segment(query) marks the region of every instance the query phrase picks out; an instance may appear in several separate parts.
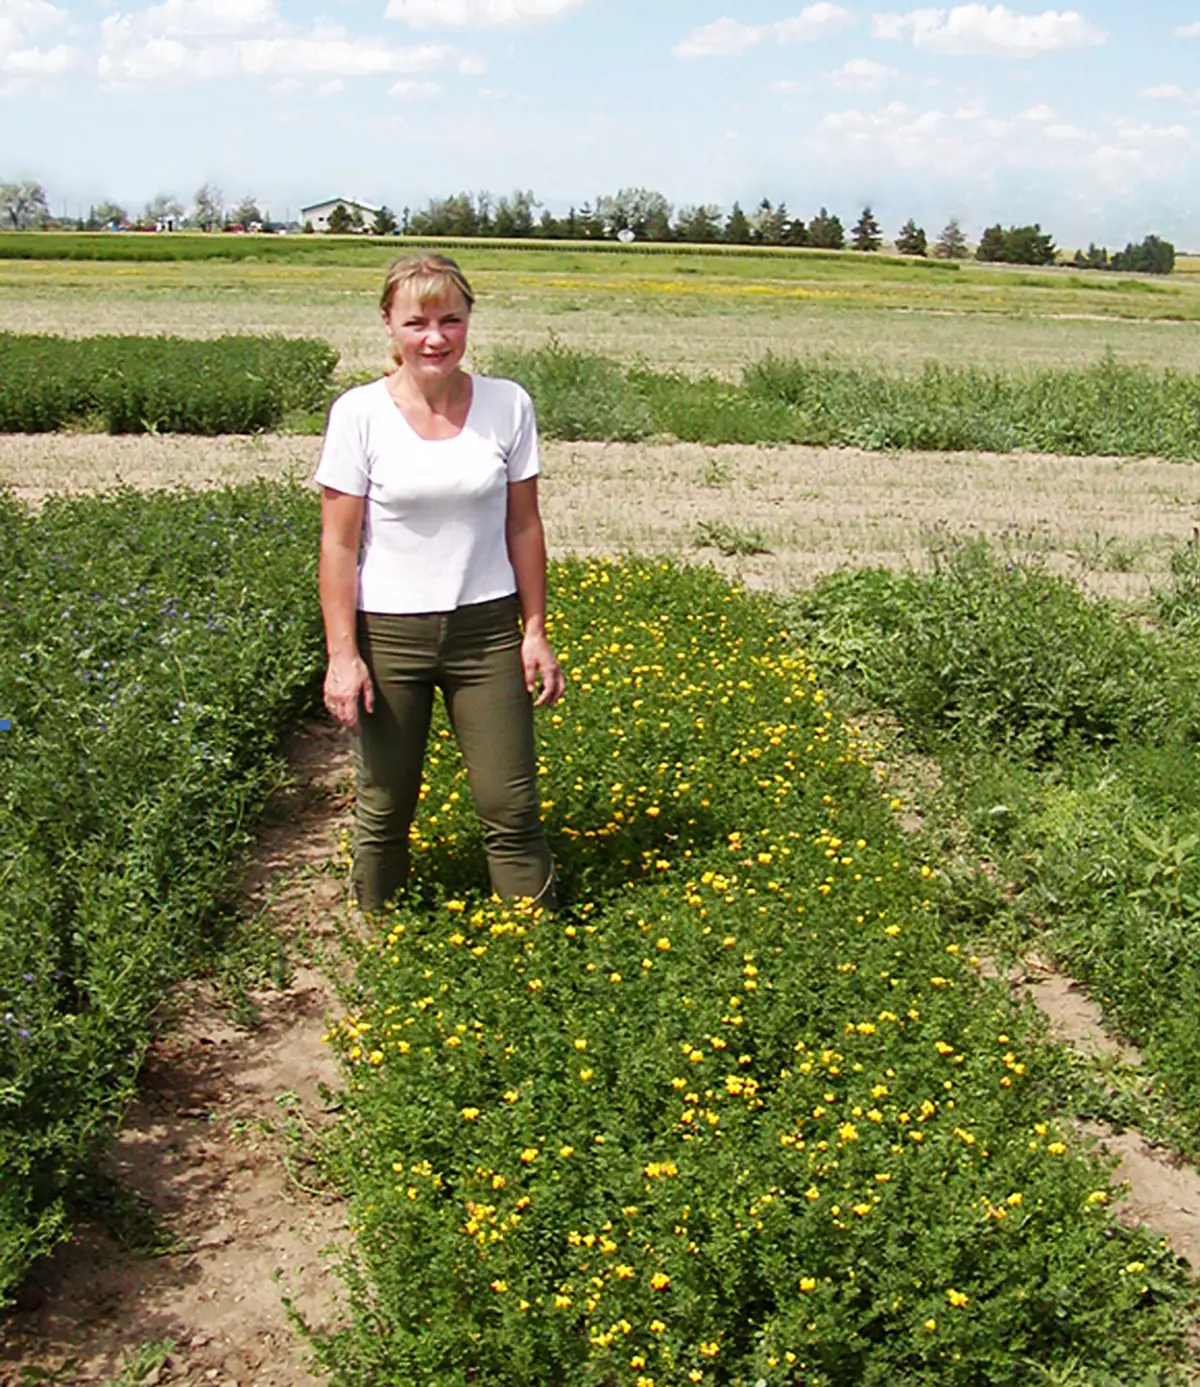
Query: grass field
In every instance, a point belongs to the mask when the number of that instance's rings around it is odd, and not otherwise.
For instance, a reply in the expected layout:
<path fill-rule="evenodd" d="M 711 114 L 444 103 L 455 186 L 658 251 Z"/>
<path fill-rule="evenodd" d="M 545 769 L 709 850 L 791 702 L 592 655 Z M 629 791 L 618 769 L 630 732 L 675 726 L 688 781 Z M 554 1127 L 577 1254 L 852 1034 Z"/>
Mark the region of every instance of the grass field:
<path fill-rule="evenodd" d="M 554 333 L 567 343 L 623 360 L 733 377 L 770 348 L 783 355 L 830 356 L 857 364 L 911 371 L 932 360 L 1023 368 L 1091 363 L 1111 352 L 1119 361 L 1200 370 L 1200 261 L 1185 260 L 1172 278 L 1038 270 L 797 252 L 789 256 L 593 253 L 582 250 L 529 251 L 483 247 L 455 250 L 479 294 L 472 339 L 478 355 L 500 346 L 537 346 Z M 69 335 L 136 332 L 204 336 L 268 332 L 325 337 L 340 351 L 344 371 L 374 370 L 382 361 L 382 338 L 374 306 L 384 266 L 398 247 L 354 244 L 352 264 L 227 261 L 125 262 L 0 260 L 0 313 L 6 330 Z"/>

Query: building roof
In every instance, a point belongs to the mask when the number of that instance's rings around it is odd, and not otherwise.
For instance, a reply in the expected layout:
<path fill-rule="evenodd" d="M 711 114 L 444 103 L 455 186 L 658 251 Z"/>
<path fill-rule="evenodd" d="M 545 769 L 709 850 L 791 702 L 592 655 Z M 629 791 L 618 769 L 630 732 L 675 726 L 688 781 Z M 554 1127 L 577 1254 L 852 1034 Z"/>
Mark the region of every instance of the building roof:
<path fill-rule="evenodd" d="M 357 208 L 365 212 L 378 213 L 382 207 L 356 198 L 346 197 L 334 197 L 301 208 L 301 215 L 318 212 L 326 208 L 332 208 L 340 204 L 349 208 Z"/>

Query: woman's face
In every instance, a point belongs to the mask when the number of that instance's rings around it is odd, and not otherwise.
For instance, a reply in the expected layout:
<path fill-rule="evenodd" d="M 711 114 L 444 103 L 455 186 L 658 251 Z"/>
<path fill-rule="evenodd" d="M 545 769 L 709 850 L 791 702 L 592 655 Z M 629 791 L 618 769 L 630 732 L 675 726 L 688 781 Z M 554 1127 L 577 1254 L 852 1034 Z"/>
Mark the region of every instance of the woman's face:
<path fill-rule="evenodd" d="M 383 316 L 395 360 L 416 379 L 437 379 L 453 375 L 460 365 L 466 347 L 469 318 L 469 306 L 458 288 L 451 284 L 440 298 L 420 302 L 411 287 L 401 286 L 394 295 L 389 309 Z"/>

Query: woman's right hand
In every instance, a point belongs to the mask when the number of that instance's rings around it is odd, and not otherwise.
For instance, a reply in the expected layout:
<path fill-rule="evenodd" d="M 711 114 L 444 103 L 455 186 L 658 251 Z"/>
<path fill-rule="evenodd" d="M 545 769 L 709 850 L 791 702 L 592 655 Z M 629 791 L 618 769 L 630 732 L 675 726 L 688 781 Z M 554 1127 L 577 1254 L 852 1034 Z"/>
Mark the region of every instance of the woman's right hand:
<path fill-rule="evenodd" d="M 361 656 L 355 655 L 332 659 L 328 666 L 324 683 L 324 704 L 337 722 L 352 732 L 357 730 L 360 698 L 367 714 L 374 711 L 374 690 L 369 671 Z"/>

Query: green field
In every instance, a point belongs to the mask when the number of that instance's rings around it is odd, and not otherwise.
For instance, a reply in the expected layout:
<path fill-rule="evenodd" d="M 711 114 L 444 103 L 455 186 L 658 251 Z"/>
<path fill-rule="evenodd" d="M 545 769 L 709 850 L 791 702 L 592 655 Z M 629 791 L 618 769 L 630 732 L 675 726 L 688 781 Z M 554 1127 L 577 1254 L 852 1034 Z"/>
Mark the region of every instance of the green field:
<path fill-rule="evenodd" d="M 864 367 L 919 371 L 927 360 L 1011 367 L 1091 364 L 1110 350 L 1118 361 L 1200 370 L 1200 261 L 1184 260 L 1171 278 L 1015 268 L 807 251 L 704 254 L 668 248 L 655 252 L 556 247 L 542 250 L 464 244 L 452 247 L 480 294 L 472 340 L 481 354 L 499 345 L 541 346 L 553 332 L 568 344 L 634 363 L 733 377 L 769 349 L 785 355 L 830 356 Z M 375 307 L 383 267 L 402 246 L 344 238 L 175 238 L 246 251 L 246 259 L 156 261 L 6 260 L 0 235 L 0 310 L 7 330 L 71 335 L 130 332 L 204 336 L 271 332 L 327 338 L 339 351 L 347 371 L 379 368 L 383 342 Z M 51 237 L 16 237 L 50 249 Z M 143 246 L 147 238 L 99 238 Z"/>

